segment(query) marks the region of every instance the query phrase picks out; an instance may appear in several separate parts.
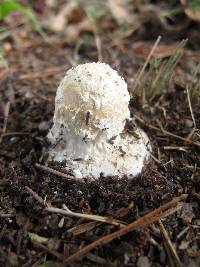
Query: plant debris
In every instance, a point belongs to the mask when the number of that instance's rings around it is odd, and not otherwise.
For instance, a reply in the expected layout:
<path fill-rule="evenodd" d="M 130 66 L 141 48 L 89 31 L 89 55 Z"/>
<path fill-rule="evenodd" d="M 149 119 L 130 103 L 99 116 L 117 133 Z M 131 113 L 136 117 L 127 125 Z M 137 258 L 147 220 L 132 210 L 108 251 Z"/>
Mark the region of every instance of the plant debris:
<path fill-rule="evenodd" d="M 54 0 L 38 1 L 24 1 L 19 1 L 34 12 L 35 26 L 31 26 L 24 15 L 16 10 L 12 12 L 0 22 L 0 205 L 0 266 L 48 267 L 79 266 L 147 267 L 154 266 L 191 266 L 196 267 L 200 265 L 200 238 L 199 234 L 200 224 L 200 101 L 199 52 L 200 48 L 199 35 L 199 10 L 187 1 L 174 1 L 170 3 L 163 1 L 118 1 L 79 1 L 75 4 L 71 1 Z M 131 180 L 126 177 L 100 177 L 97 181 L 89 178 L 79 182 L 65 170 L 65 163 L 49 162 L 47 151 L 49 146 L 46 137 L 52 123 L 56 88 L 67 69 L 82 63 L 97 61 L 99 58 L 109 64 L 123 76 L 128 84 L 131 96 L 130 107 L 132 119 L 129 132 L 134 135 L 134 124 L 145 130 L 150 138 L 152 146 L 151 160 L 140 175 Z M 50 21 L 59 21 L 63 23 L 51 26 Z M 161 34 L 161 42 L 153 46 Z M 42 30 L 38 35 L 36 25 Z M 107 241 L 102 245 L 102 239 Z M 134 85 L 138 89 L 133 91 Z M 168 208 L 161 212 L 168 204 Z M 90 123 L 89 117 L 85 120 Z"/>

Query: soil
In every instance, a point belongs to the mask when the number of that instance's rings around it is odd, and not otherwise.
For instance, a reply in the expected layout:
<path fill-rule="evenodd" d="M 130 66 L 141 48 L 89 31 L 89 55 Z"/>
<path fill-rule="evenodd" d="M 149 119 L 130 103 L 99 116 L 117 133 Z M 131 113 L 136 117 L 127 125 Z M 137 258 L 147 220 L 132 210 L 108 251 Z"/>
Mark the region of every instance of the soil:
<path fill-rule="evenodd" d="M 128 266 L 146 267 L 151 266 L 179 266 L 171 262 L 167 252 L 157 223 L 136 231 L 131 232 L 93 250 L 81 259 L 69 264 L 63 260 L 91 242 L 118 229 L 118 226 L 102 223 L 94 223 L 90 221 L 61 215 L 47 212 L 44 207 L 26 188 L 30 188 L 44 200 L 59 208 L 64 204 L 71 210 L 75 212 L 94 214 L 111 217 L 129 223 L 170 201 L 174 197 L 183 194 L 188 194 L 187 202 L 180 211 L 173 213 L 163 219 L 163 223 L 184 266 L 200 266 L 200 238 L 199 234 L 200 220 L 199 208 L 200 204 L 200 147 L 192 143 L 178 139 L 159 129 L 160 124 L 169 132 L 187 139 L 194 126 L 192 119 L 185 88 L 174 82 L 172 90 L 163 90 L 155 99 L 143 105 L 141 97 L 133 96 L 130 105 L 131 112 L 137 124 L 146 131 L 151 141 L 153 149 L 153 156 L 150 162 L 139 176 L 130 181 L 125 177 L 121 180 L 117 177 L 101 177 L 97 180 L 85 179 L 81 183 L 71 179 L 63 178 L 36 167 L 36 162 L 44 166 L 47 161 L 48 144 L 46 136 L 51 126 L 54 109 L 54 102 L 56 89 L 66 70 L 71 66 L 74 53 L 74 48 L 64 42 L 56 42 L 49 44 L 42 41 L 37 44 L 38 39 L 33 34 L 27 47 L 14 47 L 8 54 L 10 70 L 0 81 L 1 110 L 0 122 L 2 127 L 5 119 L 3 114 L 5 103 L 10 102 L 6 131 L 0 144 L 0 265 L 6 266 Z M 134 74 L 141 67 L 142 59 L 130 49 L 122 51 L 115 47 L 107 50 L 108 38 L 102 38 L 103 56 L 104 60 L 121 73 L 130 85 Z M 98 60 L 95 43 L 85 42 L 77 54 L 78 63 Z M 200 105 L 193 103 L 192 108 L 196 124 L 196 129 L 200 129 Z M 185 69 L 198 59 L 184 57 L 179 63 L 179 68 Z M 64 165 L 49 161 L 48 166 L 65 174 Z M 79 226 L 87 225 L 86 230 L 81 233 L 74 231 Z M 130 48 L 131 42 L 131 37 L 126 44 Z M 40 242 L 42 237 L 46 238 L 45 242 Z M 33 238 L 32 233 L 38 235 Z M 198 137 L 194 141 L 199 142 Z"/>

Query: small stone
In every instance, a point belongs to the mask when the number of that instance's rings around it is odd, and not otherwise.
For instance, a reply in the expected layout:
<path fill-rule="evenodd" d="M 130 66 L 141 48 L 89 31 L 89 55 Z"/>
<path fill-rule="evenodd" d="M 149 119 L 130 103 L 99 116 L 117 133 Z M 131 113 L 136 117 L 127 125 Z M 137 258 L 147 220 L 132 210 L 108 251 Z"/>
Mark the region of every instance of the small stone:
<path fill-rule="evenodd" d="M 140 256 L 137 262 L 137 267 L 151 267 L 151 264 L 148 257 L 146 256 Z"/>
<path fill-rule="evenodd" d="M 194 125 L 192 120 L 188 119 L 186 119 L 185 122 L 185 126 L 188 128 L 192 128 L 193 126 Z"/>

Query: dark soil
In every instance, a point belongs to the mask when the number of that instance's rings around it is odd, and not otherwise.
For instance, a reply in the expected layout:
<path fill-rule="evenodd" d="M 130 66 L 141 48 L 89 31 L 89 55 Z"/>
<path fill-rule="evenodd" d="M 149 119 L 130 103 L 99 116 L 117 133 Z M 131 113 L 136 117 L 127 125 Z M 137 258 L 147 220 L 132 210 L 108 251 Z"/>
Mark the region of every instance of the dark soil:
<path fill-rule="evenodd" d="M 50 262 L 40 266 L 68 266 L 68 264 L 60 260 L 60 255 L 66 258 L 88 244 L 101 237 L 118 229 L 117 226 L 100 223 L 92 223 L 85 220 L 72 217 L 64 217 L 64 223 L 61 215 L 48 213 L 41 204 L 27 190 L 27 186 L 47 202 L 61 208 L 64 203 L 71 211 L 109 216 L 128 223 L 146 214 L 175 197 L 185 193 L 188 194 L 187 202 L 180 211 L 172 214 L 165 218 L 163 222 L 183 264 L 187 266 L 196 267 L 200 265 L 200 238 L 199 234 L 200 222 L 200 148 L 183 140 L 176 139 L 159 130 L 155 130 L 151 126 L 159 127 L 159 123 L 167 130 L 172 133 L 186 138 L 191 133 L 193 126 L 185 88 L 174 83 L 172 90 L 166 90 L 162 92 L 152 101 L 143 106 L 140 97 L 134 96 L 131 101 L 130 106 L 132 113 L 142 120 L 135 120 L 147 133 L 152 143 L 154 156 L 141 175 L 130 181 L 125 177 L 121 180 L 116 177 L 102 177 L 95 181 L 87 179 L 81 182 L 57 176 L 36 168 L 35 163 L 45 164 L 48 156 L 46 152 L 48 147 L 46 136 L 51 125 L 54 109 L 54 101 L 56 89 L 66 70 L 71 66 L 74 49 L 69 45 L 56 41 L 52 46 L 41 41 L 38 45 L 33 36 L 31 40 L 32 44 L 23 49 L 15 48 L 9 53 L 9 63 L 11 71 L 0 80 L 0 124 L 3 129 L 5 103 L 11 101 L 7 126 L 0 147 L 0 266 L 38 266 L 46 262 Z M 138 266 L 139 267 L 158 266 L 173 266 L 167 253 L 157 223 L 147 228 L 129 233 L 103 246 L 98 247 L 89 253 L 69 266 Z M 130 85 L 131 80 L 143 61 L 130 49 L 120 50 L 114 47 L 107 49 L 108 40 L 102 38 L 104 60 L 120 72 Z M 95 44 L 85 42 L 78 54 L 79 63 L 98 60 Z M 200 106 L 194 103 L 192 106 L 197 129 L 200 129 Z M 79 235 L 72 228 L 86 223 L 92 227 Z M 179 68 L 186 68 L 197 59 L 189 59 L 183 58 L 179 64 Z M 30 232 L 42 237 L 49 239 L 40 245 L 31 238 Z M 48 166 L 65 173 L 64 166 L 51 162 Z M 199 142 L 199 130 L 197 130 L 196 141 Z"/>

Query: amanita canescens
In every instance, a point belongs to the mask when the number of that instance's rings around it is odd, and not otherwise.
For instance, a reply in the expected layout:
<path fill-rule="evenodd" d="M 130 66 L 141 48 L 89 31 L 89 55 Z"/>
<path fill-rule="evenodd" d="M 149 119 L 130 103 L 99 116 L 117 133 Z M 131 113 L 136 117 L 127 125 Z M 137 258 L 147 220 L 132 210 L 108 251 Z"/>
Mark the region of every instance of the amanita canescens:
<path fill-rule="evenodd" d="M 141 129 L 137 127 L 134 135 L 128 133 L 125 128 L 126 121 L 130 119 L 129 103 L 130 97 L 126 83 L 122 77 L 106 63 L 88 63 L 80 65 L 67 71 L 65 76 L 58 87 L 55 102 L 55 111 L 53 121 L 53 125 L 49 132 L 48 137 L 51 144 L 49 152 L 54 160 L 60 162 L 65 161 L 68 169 L 72 171 L 77 178 L 88 177 L 99 178 L 101 173 L 105 176 L 116 175 L 120 177 L 124 176 L 133 177 L 139 174 L 148 160 L 150 155 L 149 148 L 150 150 L 149 140 L 147 136 Z"/>

